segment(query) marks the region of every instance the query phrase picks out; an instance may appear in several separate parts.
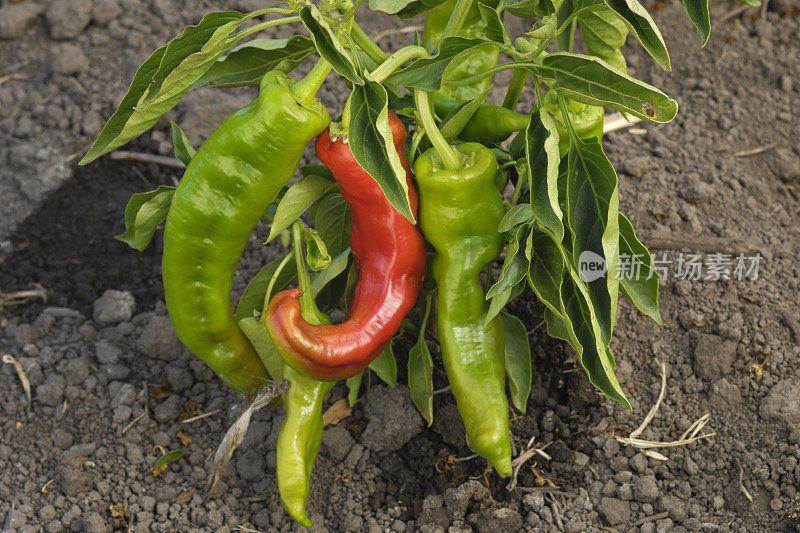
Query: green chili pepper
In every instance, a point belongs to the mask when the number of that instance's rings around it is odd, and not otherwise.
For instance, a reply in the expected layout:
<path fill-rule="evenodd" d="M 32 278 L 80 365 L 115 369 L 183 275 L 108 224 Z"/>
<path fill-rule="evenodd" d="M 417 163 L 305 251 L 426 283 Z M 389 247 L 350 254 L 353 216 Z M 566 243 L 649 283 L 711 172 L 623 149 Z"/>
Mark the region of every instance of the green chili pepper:
<path fill-rule="evenodd" d="M 329 122 L 328 111 L 312 96 L 331 67 L 324 65 L 321 69 L 315 68 L 305 80 L 295 84 L 283 73 L 271 72 L 263 78 L 258 99 L 226 118 L 192 158 L 172 200 L 165 228 L 162 272 L 167 306 L 176 331 L 182 342 L 233 389 L 242 394 L 251 394 L 258 390 L 269 377 L 254 349 L 234 321 L 230 303 L 232 280 L 236 265 L 253 230 L 267 207 L 295 172 L 308 142 L 325 129 Z"/>
<path fill-rule="evenodd" d="M 594 137 L 601 141 L 603 134 L 604 111 L 603 107 L 584 104 L 570 99 L 565 98 L 570 121 L 578 137 L 582 139 L 588 139 Z M 570 144 L 569 134 L 563 120 L 563 118 L 555 91 L 548 91 L 543 97 L 543 108 L 554 116 L 559 136 L 559 152 L 562 159 L 568 152 Z"/>
<path fill-rule="evenodd" d="M 323 382 L 314 380 L 299 373 L 285 364 L 284 376 L 291 384 L 283 398 L 286 409 L 286 415 L 278 437 L 277 448 L 277 482 L 281 501 L 285 509 L 297 522 L 306 527 L 313 526 L 306 512 L 306 502 L 310 493 L 310 481 L 314 463 L 320 447 L 323 431 L 322 409 L 324 396 L 335 386 L 336 382 Z"/>
<path fill-rule="evenodd" d="M 529 119 L 528 115 L 522 115 L 504 107 L 486 104 L 480 106 L 458 136 L 463 140 L 485 144 L 499 143 L 505 140 L 515 132 L 523 130 L 528 126 Z"/>
<path fill-rule="evenodd" d="M 490 149 L 476 143 L 465 143 L 454 147 L 465 166 L 459 171 L 447 170 L 435 149 L 428 150 L 415 161 L 415 171 L 420 193 L 420 226 L 424 235 L 436 250 L 432 271 L 437 284 L 438 333 L 444 365 L 465 426 L 470 446 L 477 453 L 491 462 L 500 476 L 511 476 L 511 451 L 507 400 L 505 390 L 504 351 L 504 330 L 499 316 L 484 325 L 488 308 L 480 278 L 482 268 L 498 255 L 503 245 L 503 239 L 496 229 L 504 213 L 502 198 L 494 185 L 497 162 Z"/>
<path fill-rule="evenodd" d="M 476 73 L 484 71 L 498 65 L 499 47 L 488 44 L 473 49 L 464 57 L 459 57 L 457 62 L 447 74 L 445 80 L 455 81 L 471 77 Z M 455 87 L 445 85 L 433 96 L 436 112 L 443 116 L 455 110 L 460 104 L 472 100 L 486 92 L 492 83 L 492 77 L 486 77 L 474 83 Z M 447 0 L 445 3 L 429 11 L 425 17 L 423 33 L 423 45 L 431 53 L 438 45 L 448 21 L 453 13 L 457 0 Z M 481 17 L 478 2 L 473 2 L 462 26 L 453 36 L 485 39 L 485 23 Z M 497 6 L 497 0 L 490 0 L 484 3 L 491 7 Z"/>

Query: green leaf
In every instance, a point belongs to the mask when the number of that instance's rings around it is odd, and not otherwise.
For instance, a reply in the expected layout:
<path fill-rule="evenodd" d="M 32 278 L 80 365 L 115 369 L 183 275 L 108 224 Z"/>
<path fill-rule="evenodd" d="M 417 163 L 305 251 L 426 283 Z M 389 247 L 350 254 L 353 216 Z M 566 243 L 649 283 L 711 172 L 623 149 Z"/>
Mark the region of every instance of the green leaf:
<path fill-rule="evenodd" d="M 308 265 L 315 272 L 325 269 L 331 264 L 331 257 L 328 252 L 324 241 L 316 230 L 306 227 L 303 231 L 303 239 L 306 246 L 306 257 Z"/>
<path fill-rule="evenodd" d="M 271 379 L 278 380 L 283 376 L 284 368 L 284 363 L 272 340 L 264 323 L 250 315 L 238 321 L 238 326 L 248 339 L 255 350 Z"/>
<path fill-rule="evenodd" d="M 514 206 L 507 212 L 501 220 L 498 226 L 498 232 L 503 233 L 510 231 L 520 225 L 529 221 L 533 216 L 533 210 L 530 204 L 522 203 Z"/>
<path fill-rule="evenodd" d="M 638 240 L 630 220 L 620 213 L 619 218 L 620 240 L 620 267 L 619 271 L 620 287 L 624 296 L 640 311 L 651 318 L 659 325 L 663 325 L 658 306 L 659 276 L 655 270 L 651 256 L 647 248 Z"/>
<path fill-rule="evenodd" d="M 564 314 L 563 303 L 561 299 L 561 286 L 566 273 L 564 261 L 560 246 L 551 235 L 538 231 L 533 231 L 531 241 L 531 257 L 528 278 L 529 284 L 539 300 L 552 312 L 560 317 Z"/>
<path fill-rule="evenodd" d="M 652 18 L 645 8 L 636 0 L 605 0 L 606 4 L 619 15 L 636 37 L 644 49 L 667 71 L 671 70 L 670 60 L 666 45 L 660 32 Z"/>
<path fill-rule="evenodd" d="M 512 287 L 499 294 L 491 299 L 484 322 L 486 325 L 499 314 L 508 302 L 514 299 L 524 291 L 525 285 L 525 281 L 523 280 Z"/>
<path fill-rule="evenodd" d="M 427 343 L 423 338 L 418 341 L 409 351 L 408 372 L 408 381 L 411 399 L 429 426 L 433 423 L 433 387 L 432 374 L 433 364 Z"/>
<path fill-rule="evenodd" d="M 448 0 L 412 0 L 403 8 L 401 10 L 394 13 L 389 13 L 403 20 L 411 18 L 428 11 L 446 2 Z M 380 0 L 370 0 L 370 9 L 377 9 L 372 7 L 374 1 L 378 4 L 382 1 Z M 416 40 L 413 44 L 419 44 Z M 379 10 L 383 11 L 383 9 L 377 8 Z"/>
<path fill-rule="evenodd" d="M 354 406 L 357 400 L 364 373 L 363 369 L 362 371 L 346 380 L 346 384 L 348 388 L 348 403 L 350 407 Z"/>
<path fill-rule="evenodd" d="M 503 44 L 510 44 L 510 39 L 506 31 L 500 15 L 497 10 L 483 3 L 478 2 L 478 6 L 481 17 L 485 24 L 484 33 L 487 38 L 495 42 Z"/>
<path fill-rule="evenodd" d="M 528 68 L 533 73 L 553 81 L 552 87 L 571 99 L 590 105 L 611 107 L 625 113 L 629 113 L 650 122 L 663 123 L 671 121 L 677 113 L 677 102 L 653 86 L 632 78 L 613 69 L 601 60 L 592 57 L 569 53 L 559 52 L 544 57 L 539 65 L 535 63 L 518 63 L 521 67 Z"/>
<path fill-rule="evenodd" d="M 394 355 L 391 340 L 381 353 L 369 364 L 369 368 L 375 372 L 378 377 L 388 385 L 394 387 L 397 381 L 397 372 L 398 372 L 396 359 Z"/>
<path fill-rule="evenodd" d="M 143 193 L 137 193 L 132 196 L 127 205 L 125 212 L 125 219 L 126 231 L 122 234 L 114 237 L 135 249 L 142 251 L 149 245 L 156 230 L 160 224 L 166 217 L 170 207 L 175 188 L 161 185 L 156 190 Z"/>
<path fill-rule="evenodd" d="M 336 183 L 327 178 L 312 174 L 291 186 L 278 204 L 271 226 L 269 235 L 266 242 L 269 242 L 285 230 L 311 206 L 325 194 L 336 187 Z"/>
<path fill-rule="evenodd" d="M 344 272 L 349 263 L 350 248 L 348 247 L 334 258 L 327 267 L 319 272 L 313 279 L 310 288 L 313 295 L 318 295 L 322 289 L 326 287 L 330 282 Z"/>
<path fill-rule="evenodd" d="M 433 363 L 425 337 L 425 333 L 430 312 L 432 299 L 432 293 L 426 296 L 426 308 L 420 326 L 420 331 L 417 342 L 409 352 L 408 369 L 408 382 L 411 399 L 430 427 L 433 421 L 433 382 L 432 375 Z"/>
<path fill-rule="evenodd" d="M 280 66 L 285 73 L 292 70 L 316 50 L 312 40 L 303 36 L 295 35 L 287 39 L 256 39 L 245 42 L 217 61 L 195 82 L 195 87 L 206 86 L 224 88 L 251 85 L 257 85 L 265 74 Z"/>
<path fill-rule="evenodd" d="M 172 134 L 172 139 L 175 157 L 187 166 L 196 152 L 194 148 L 186 135 L 175 121 L 170 121 Z"/>
<path fill-rule="evenodd" d="M 530 231 L 528 226 L 521 226 L 516 231 L 509 242 L 504 263 L 498 280 L 489 290 L 486 295 L 487 300 L 495 297 L 510 289 L 524 279 L 528 271 L 529 265 L 529 261 L 525 254 L 526 243 L 530 235 Z M 492 319 L 487 316 L 487 322 Z"/>
<path fill-rule="evenodd" d="M 631 407 L 614 374 L 616 365 L 610 350 L 598 337 L 595 332 L 590 314 L 583 299 L 575 288 L 573 280 L 568 278 L 562 287 L 562 296 L 565 306 L 565 314 L 569 321 L 564 323 L 564 327 L 570 331 L 570 335 L 578 345 L 572 345 L 578 353 L 579 361 L 589 377 L 591 383 L 612 399 L 631 409 Z"/>
<path fill-rule="evenodd" d="M 341 44 L 330 26 L 324 19 L 317 7 L 313 5 L 306 5 L 299 13 L 301 20 L 311 35 L 317 50 L 321 57 L 329 62 L 337 73 L 355 85 L 362 85 L 364 82 L 357 70 L 350 55 Z"/>
<path fill-rule="evenodd" d="M 234 315 L 237 322 L 245 318 L 252 317 L 257 313 L 261 313 L 264 307 L 266 292 L 270 282 L 284 258 L 279 258 L 272 261 L 262 268 L 250 282 L 245 289 L 239 301 L 236 311 Z M 289 261 L 284 267 L 274 284 L 273 289 L 273 295 L 287 286 L 296 276 L 296 267 L 294 261 Z"/>
<path fill-rule="evenodd" d="M 165 465 L 178 460 L 183 457 L 189 455 L 189 452 L 182 449 L 177 449 L 167 452 L 160 457 L 159 457 L 151 468 L 154 471 L 163 465 Z"/>
<path fill-rule="evenodd" d="M 599 58 L 622 73 L 626 72 L 626 62 L 621 50 L 628 34 L 628 28 L 622 18 L 610 7 L 593 1 L 584 3 L 591 5 L 592 9 L 586 9 L 584 4 L 580 4 L 582 8 L 578 13 L 577 18 L 588 54 Z"/>
<path fill-rule="evenodd" d="M 332 192 L 325 195 L 310 208 L 310 215 L 316 229 L 324 241 L 329 254 L 337 256 L 349 246 L 350 240 L 351 218 L 349 209 L 341 194 L 337 192 Z"/>
<path fill-rule="evenodd" d="M 483 104 L 488 90 L 473 99 L 460 105 L 457 109 L 447 116 L 440 127 L 440 131 L 445 138 L 449 141 L 457 139 L 459 135 L 478 109 Z"/>
<path fill-rule="evenodd" d="M 457 67 L 462 61 L 453 61 L 457 58 L 466 58 L 474 48 L 492 42 L 481 39 L 457 37 L 447 37 L 440 42 L 437 54 L 433 57 L 418 59 L 405 68 L 391 75 L 388 80 L 397 85 L 401 85 L 411 89 L 418 89 L 430 92 L 438 91 L 441 87 L 443 78 L 452 64 Z"/>
<path fill-rule="evenodd" d="M 235 29 L 250 17 L 244 14 L 233 11 L 225 12 L 213 12 L 203 17 L 199 25 L 187 27 L 180 37 L 169 42 L 164 56 L 143 97 L 137 105 L 137 109 L 147 106 L 157 98 L 173 93 L 177 89 L 187 91 L 199 77 L 203 75 L 232 44 L 227 38 Z"/>
<path fill-rule="evenodd" d="M 498 12 L 506 11 L 517 17 L 533 19 L 537 16 L 547 16 L 555 13 L 556 9 L 552 0 L 524 0 L 517 2 L 513 0 L 502 0 L 498 6 Z"/>
<path fill-rule="evenodd" d="M 505 333 L 505 355 L 504 360 L 506 372 L 509 379 L 509 386 L 512 402 L 522 413 L 526 413 L 526 404 L 530 393 L 532 382 L 531 351 L 526 328 L 520 319 L 506 312 L 501 312 L 501 316 Z"/>
<path fill-rule="evenodd" d="M 552 233 L 555 239 L 560 242 L 563 238 L 564 233 L 563 220 L 563 213 L 559 205 L 558 191 L 559 159 L 559 135 L 556 123 L 553 119 L 545 110 L 540 108 L 531 112 L 529 125 L 525 133 L 526 147 L 525 151 L 527 170 L 530 181 L 531 200 L 530 204 L 535 219 Z"/>
<path fill-rule="evenodd" d="M 349 146 L 354 158 L 365 171 L 376 181 L 389 203 L 400 213 L 414 224 L 415 219 L 410 206 L 406 171 L 394 146 L 394 142 L 388 121 L 388 96 L 385 89 L 376 82 L 368 81 L 364 85 L 355 87 L 350 95 L 350 118 L 348 126 Z"/>
<path fill-rule="evenodd" d="M 746 5 L 753 7 L 760 7 L 763 3 L 759 0 L 739 0 L 740 3 Z"/>
<path fill-rule="evenodd" d="M 609 343 L 613 329 L 617 308 L 619 281 L 617 276 L 619 257 L 619 222 L 617 176 L 596 138 L 583 140 L 571 135 L 571 139 L 566 180 L 566 214 L 572 240 L 572 264 L 586 282 L 587 294 L 599 322 L 602 340 L 605 345 Z M 595 260 L 604 262 L 606 269 L 605 275 L 593 278 L 585 269 L 581 272 L 581 264 L 585 265 Z"/>
<path fill-rule="evenodd" d="M 208 13 L 198 25 L 185 28 L 180 34 L 164 46 L 155 51 L 138 69 L 126 94 L 116 111 L 106 124 L 93 145 L 79 164 L 83 165 L 121 146 L 150 128 L 185 95 L 192 86 L 236 40 L 229 38 L 230 33 L 249 17 L 234 11 Z"/>
<path fill-rule="evenodd" d="M 709 39 L 711 30 L 711 24 L 708 0 L 683 0 L 684 6 L 691 21 L 700 34 L 701 40 L 701 47 L 705 46 Z M 761 1 L 757 0 L 740 0 L 740 2 L 750 6 L 757 7 L 761 5 Z"/>

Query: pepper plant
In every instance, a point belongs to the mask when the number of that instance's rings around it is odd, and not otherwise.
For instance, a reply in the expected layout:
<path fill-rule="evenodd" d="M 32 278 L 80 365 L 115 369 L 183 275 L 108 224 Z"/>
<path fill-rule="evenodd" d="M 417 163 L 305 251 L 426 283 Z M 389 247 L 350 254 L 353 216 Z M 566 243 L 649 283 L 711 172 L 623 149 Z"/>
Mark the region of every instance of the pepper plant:
<path fill-rule="evenodd" d="M 507 387 L 513 405 L 524 414 L 533 376 L 526 325 L 503 309 L 529 288 L 544 305 L 548 334 L 572 345 L 591 383 L 615 401 L 631 408 L 614 374 L 615 362 L 609 347 L 620 293 L 659 324 L 658 279 L 648 252 L 619 208 L 617 175 L 602 149 L 604 108 L 659 124 L 674 119 L 678 103 L 658 89 L 628 75 L 621 48 L 630 33 L 663 69 L 670 70 L 670 58 L 658 27 L 637 0 L 369 0 L 369 8 L 403 20 L 424 16 L 424 33 L 390 55 L 371 39 L 356 21 L 361 5 L 350 0 L 294 1 L 248 13 L 212 12 L 153 53 L 137 71 L 128 92 L 80 164 L 114 150 L 148 130 L 192 88 L 259 86 L 258 98 L 226 119 L 196 152 L 178 126 L 173 124 L 174 155 L 188 166 L 180 184 L 132 196 L 125 213 L 126 231 L 117 238 L 142 251 L 166 217 L 162 273 L 168 310 L 181 341 L 248 402 L 270 380 L 286 379 L 290 385 L 282 398 L 288 412 L 278 440 L 278 487 L 284 507 L 301 525 L 311 525 L 305 510 L 312 467 L 321 442 L 323 398 L 337 380 L 346 379 L 352 403 L 368 368 L 390 385 L 396 385 L 398 369 L 391 342 L 398 331 L 414 332 L 417 341 L 408 354 L 407 380 L 412 400 L 429 425 L 433 419 L 433 368 L 440 355 L 472 449 L 490 462 L 501 478 L 512 474 Z M 270 227 L 268 241 L 280 239 L 288 253 L 264 266 L 230 309 L 233 272 L 251 234 L 259 222 Z M 315 95 L 333 71 L 351 90 L 344 108 L 330 113 Z M 683 0 L 704 46 L 711 33 L 707 0 Z M 485 104 L 495 73 L 513 71 L 501 107 Z M 288 185 L 313 139 L 322 164 L 299 167 L 300 180 Z M 263 37 L 263 30 L 292 23 L 301 32 L 285 40 Z M 517 16 L 531 23 L 525 35 L 510 35 L 503 21 Z M 622 254 L 637 262 L 638 279 L 618 276 Z M 587 260 L 602 265 L 603 275 L 582 276 L 581 264 Z M 307 75 L 296 82 L 291 71 L 313 61 Z M 531 109 L 517 109 L 522 92 L 531 91 Z M 573 46 L 579 31 L 587 53 L 575 53 Z M 417 303 L 416 322 L 404 318 Z M 339 310 L 347 312 L 337 324 L 330 317 Z M 297 279 L 298 289 L 284 290 Z"/>

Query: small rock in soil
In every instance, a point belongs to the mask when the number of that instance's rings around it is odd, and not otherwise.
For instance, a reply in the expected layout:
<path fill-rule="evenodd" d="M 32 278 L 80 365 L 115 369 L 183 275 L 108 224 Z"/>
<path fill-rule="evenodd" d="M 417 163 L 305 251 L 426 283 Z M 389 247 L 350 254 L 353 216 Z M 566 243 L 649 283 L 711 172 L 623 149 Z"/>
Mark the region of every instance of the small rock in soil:
<path fill-rule="evenodd" d="M 55 468 L 55 478 L 56 482 L 62 491 L 68 496 L 77 496 L 89 490 L 92 486 L 95 476 L 94 474 L 84 470 L 84 462 L 82 458 L 71 453 L 67 453 L 57 464 Z"/>
<path fill-rule="evenodd" d="M 345 458 L 353 446 L 355 442 L 347 429 L 338 425 L 329 428 L 324 431 L 322 441 L 323 449 L 326 455 L 334 461 L 339 462 Z"/>
<path fill-rule="evenodd" d="M 111 325 L 130 320 L 133 315 L 135 307 L 135 300 L 131 292 L 125 291 L 107 290 L 99 299 L 94 302 L 93 317 L 95 321 L 100 325 Z"/>
<path fill-rule="evenodd" d="M 73 445 L 73 438 L 72 434 L 62 429 L 58 428 L 52 432 L 53 445 L 58 448 L 64 450 L 68 449 L 69 447 Z"/>
<path fill-rule="evenodd" d="M 31 24 L 44 10 L 44 7 L 37 2 L 30 2 L 13 3 L 3 6 L 0 10 L 0 39 L 15 39 L 23 37 Z"/>
<path fill-rule="evenodd" d="M 64 372 L 68 384 L 73 385 L 83 384 L 89 376 L 91 368 L 89 362 L 86 358 L 77 358 L 69 361 Z"/>
<path fill-rule="evenodd" d="M 36 397 L 43 404 L 51 406 L 57 406 L 62 402 L 64 395 L 64 390 L 66 386 L 66 380 L 61 374 L 50 374 L 44 383 L 36 387 Z"/>
<path fill-rule="evenodd" d="M 706 334 L 701 334 L 697 341 L 694 354 L 694 370 L 697 375 L 707 381 L 713 381 L 726 374 L 731 368 L 736 357 L 737 342 L 725 340 L 716 335 Z"/>
<path fill-rule="evenodd" d="M 438 433 L 447 444 L 456 448 L 461 448 L 465 443 L 465 428 L 462 420 L 455 403 L 448 403 L 437 409 L 437 416 L 434 417 L 433 429 Z"/>
<path fill-rule="evenodd" d="M 631 517 L 630 503 L 615 498 L 605 497 L 601 499 L 597 509 L 606 524 L 613 525 L 617 525 L 627 523 Z"/>
<path fill-rule="evenodd" d="M 153 409 L 154 417 L 158 422 L 175 422 L 183 411 L 183 409 L 180 398 L 176 395 L 173 394 Z"/>
<path fill-rule="evenodd" d="M 56 40 L 66 40 L 71 39 L 79 35 L 88 25 L 91 19 L 92 4 L 91 0 L 54 0 L 46 12 L 46 16 L 49 26 L 49 32 L 52 39 Z"/>
<path fill-rule="evenodd" d="M 105 340 L 101 340 L 96 343 L 95 348 L 95 354 L 100 364 L 115 364 L 119 361 L 122 351 L 117 347 Z"/>
<path fill-rule="evenodd" d="M 117 0 L 95 0 L 91 13 L 93 22 L 100 26 L 104 26 L 113 20 L 117 18 L 122 14 L 122 10 Z"/>
<path fill-rule="evenodd" d="M 493 533 L 507 531 L 520 531 L 522 527 L 522 518 L 518 512 L 509 508 L 501 508 L 499 509 L 486 509 L 480 513 L 477 522 L 476 529 L 478 533 Z"/>
<path fill-rule="evenodd" d="M 111 531 L 111 529 L 102 516 L 97 512 L 93 512 L 84 517 L 84 531 L 87 533 L 106 533 Z"/>
<path fill-rule="evenodd" d="M 80 48 L 70 43 L 64 43 L 54 47 L 52 61 L 52 68 L 55 73 L 66 75 L 73 75 L 82 73 L 88 70 L 90 65 L 89 60 Z"/>
<path fill-rule="evenodd" d="M 361 443 L 372 451 L 377 452 L 388 452 L 398 450 L 425 427 L 423 421 L 410 399 L 408 388 L 403 386 L 389 387 L 381 385 L 370 389 L 365 398 L 365 414 L 368 420 L 368 424 L 361 436 Z"/>
<path fill-rule="evenodd" d="M 761 403 L 760 412 L 761 417 L 767 420 L 777 421 L 787 423 L 795 423 L 800 422 L 800 380 L 794 379 L 787 379 L 772 387 Z"/>
<path fill-rule="evenodd" d="M 737 407 L 742 401 L 742 397 L 741 392 L 737 386 L 724 378 L 715 382 L 710 388 L 708 394 L 708 401 L 710 406 L 714 409 L 721 412 L 725 412 Z"/>
<path fill-rule="evenodd" d="M 652 476 L 644 476 L 646 477 L 641 477 L 636 480 L 633 486 L 633 497 L 638 501 L 644 503 L 651 503 L 656 501 L 660 493 L 658 486 L 654 477 Z"/>
<path fill-rule="evenodd" d="M 778 178 L 787 182 L 800 178 L 800 157 L 788 148 L 778 148 L 769 152 L 768 159 L 768 163 L 769 167 Z"/>
<path fill-rule="evenodd" d="M 266 463 L 266 459 L 263 453 L 258 452 L 255 450 L 248 450 L 239 457 L 236 463 L 237 472 L 242 479 L 249 481 L 257 481 L 264 478 L 267 474 Z"/>
<path fill-rule="evenodd" d="M 476 480 L 471 480 L 457 487 L 447 489 L 444 494 L 444 501 L 446 506 L 455 518 L 463 518 L 471 501 L 491 500 L 491 494 L 485 485 Z"/>
<path fill-rule="evenodd" d="M 167 361 L 173 360 L 179 357 L 181 349 L 181 344 L 171 322 L 167 316 L 153 316 L 143 330 L 137 342 L 137 349 L 146 355 L 150 357 Z"/>

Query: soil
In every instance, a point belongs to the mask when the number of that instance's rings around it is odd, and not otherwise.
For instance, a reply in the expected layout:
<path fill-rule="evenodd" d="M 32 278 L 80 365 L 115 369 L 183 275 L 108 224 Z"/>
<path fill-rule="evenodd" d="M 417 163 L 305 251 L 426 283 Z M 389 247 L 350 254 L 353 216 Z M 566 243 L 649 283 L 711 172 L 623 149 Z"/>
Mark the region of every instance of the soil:
<path fill-rule="evenodd" d="M 546 337 L 541 307 L 528 291 L 510 309 L 528 325 L 534 358 L 534 386 L 525 414 L 513 412 L 512 432 L 518 452 L 531 445 L 545 450 L 520 468 L 516 491 L 470 456 L 450 394 L 436 395 L 434 426 L 424 428 L 401 383 L 393 390 L 368 377 L 351 416 L 327 429 L 313 478 L 309 509 L 316 531 L 631 531 L 792 531 L 800 527 L 800 323 L 797 317 L 800 271 L 800 114 L 795 104 L 800 93 L 800 19 L 791 0 L 773 0 L 763 20 L 752 10 L 726 23 L 719 22 L 736 4 L 712 4 L 713 34 L 703 50 L 678 1 L 648 3 L 671 51 L 673 72 L 662 72 L 631 38 L 625 48 L 630 73 L 657 86 L 678 100 L 681 112 L 671 125 L 642 125 L 607 135 L 603 146 L 620 174 L 621 208 L 668 271 L 661 284 L 662 328 L 622 303 L 613 342 L 619 378 L 634 408 L 629 412 L 593 391 L 568 347 Z M 180 174 L 160 166 L 105 158 L 84 168 L 74 165 L 121 97 L 136 67 L 161 43 L 212 8 L 250 9 L 262 2 L 196 2 L 113 0 L 40 3 L 51 14 L 68 6 L 75 11 L 48 19 L 39 4 L 26 0 L 27 19 L 3 25 L 11 2 L 0 3 L 0 291 L 46 289 L 48 298 L 0 308 L 0 351 L 20 361 L 34 393 L 30 412 L 13 364 L 1 365 L 0 386 L 3 390 L 0 453 L 0 527 L 5 531 L 292 531 L 300 529 L 282 511 L 274 484 L 275 443 L 282 410 L 259 411 L 215 494 L 202 494 L 213 451 L 243 404 L 179 344 L 166 318 L 160 285 L 160 233 L 146 252 L 136 253 L 111 237 L 122 232 L 124 207 L 130 194 L 172 183 Z M 225 115 L 252 96 L 252 89 L 232 92 L 195 91 L 170 114 L 199 143 Z M 617 441 L 639 426 L 660 395 L 662 361 L 667 368 L 665 399 L 640 439 L 672 442 L 707 412 L 706 438 L 687 445 L 659 449 L 660 459 Z M 760 253 L 758 279 L 690 279 L 685 262 L 695 253 L 707 264 L 735 259 Z M 236 275 L 237 291 L 277 249 L 263 243 L 263 231 L 254 236 Z M 169 154 L 169 125 L 166 119 L 126 150 Z M 150 468 L 160 454 L 153 446 L 190 452 L 155 478 Z M 391 18 L 365 14 L 362 22 L 372 36 L 405 25 Z M 343 85 L 332 84 L 321 97 L 333 109 L 341 108 Z M 382 44 L 396 50 L 408 35 L 383 34 Z M 409 345 L 404 339 L 395 346 L 401 368 Z M 327 405 L 347 395 L 341 384 L 328 396 Z M 440 367 L 434 377 L 438 389 L 447 384 Z M 212 414 L 194 422 L 181 421 L 199 412 Z"/>

